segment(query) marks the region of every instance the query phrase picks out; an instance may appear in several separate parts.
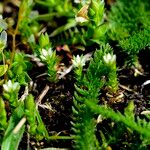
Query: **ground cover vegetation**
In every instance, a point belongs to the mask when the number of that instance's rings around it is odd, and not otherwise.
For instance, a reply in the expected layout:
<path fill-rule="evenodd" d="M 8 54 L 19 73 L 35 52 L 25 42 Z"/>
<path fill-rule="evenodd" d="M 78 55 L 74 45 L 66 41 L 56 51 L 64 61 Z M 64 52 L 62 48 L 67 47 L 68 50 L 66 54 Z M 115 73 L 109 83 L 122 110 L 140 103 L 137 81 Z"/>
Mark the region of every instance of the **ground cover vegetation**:
<path fill-rule="evenodd" d="M 0 146 L 2 150 L 9 150 L 38 149 L 53 150 L 57 149 L 64 150 L 72 149 L 83 150 L 96 150 L 131 149 L 146 150 L 150 148 L 150 110 L 149 106 L 150 100 L 150 29 L 150 5 L 149 0 L 73 0 L 13 0 L 4 0 L 0 2 Z"/>

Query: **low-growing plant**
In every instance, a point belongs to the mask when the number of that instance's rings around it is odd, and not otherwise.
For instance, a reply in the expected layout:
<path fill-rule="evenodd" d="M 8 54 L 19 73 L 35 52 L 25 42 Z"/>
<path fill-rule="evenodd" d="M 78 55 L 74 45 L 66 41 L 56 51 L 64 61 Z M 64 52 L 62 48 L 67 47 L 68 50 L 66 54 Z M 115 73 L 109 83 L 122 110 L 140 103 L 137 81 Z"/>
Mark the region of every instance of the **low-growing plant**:
<path fill-rule="evenodd" d="M 73 64 L 75 64 L 75 71 L 76 77 L 77 83 L 76 81 L 75 88 L 76 90 L 74 94 L 73 121 L 73 130 L 75 134 L 75 139 L 74 137 L 75 144 L 75 148 L 78 149 L 100 149 L 100 147 L 107 148 L 110 143 L 115 139 L 116 139 L 117 134 L 112 135 L 115 137 L 110 137 L 110 138 L 107 142 L 105 141 L 101 141 L 102 145 L 100 145 L 97 138 L 96 139 L 96 130 L 97 130 L 96 125 L 95 115 L 98 114 L 102 115 L 104 117 L 109 118 L 115 121 L 116 122 L 120 122 L 134 131 L 138 132 L 144 143 L 144 140 L 148 141 L 147 140 L 150 135 L 149 128 L 149 122 L 148 122 L 144 119 L 137 118 L 137 122 L 135 121 L 134 110 L 134 106 L 133 102 L 129 103 L 128 107 L 125 110 L 124 114 L 123 116 L 120 112 L 116 112 L 106 106 L 101 105 L 97 104 L 99 103 L 99 99 L 98 98 L 100 94 L 100 90 L 102 89 L 104 85 L 109 85 L 113 86 L 111 88 L 113 92 L 116 91 L 117 80 L 115 80 L 116 76 L 116 71 L 112 66 L 112 70 L 109 69 L 108 64 L 109 62 L 110 64 L 109 65 L 115 61 L 115 56 L 112 56 L 107 52 L 111 50 L 109 46 L 108 45 L 103 47 L 95 52 L 94 57 L 91 61 L 87 70 L 87 73 L 84 75 L 81 70 L 85 63 L 83 56 L 80 59 L 79 57 L 73 59 Z M 101 133 L 102 140 L 106 139 L 105 138 L 102 132 L 103 131 L 97 131 Z M 76 65 L 77 63 L 77 59 L 81 61 L 78 61 L 78 65 Z M 148 145 L 143 145 L 143 147 L 147 146 Z M 104 63 L 102 59 L 102 57 L 104 59 Z M 113 73 L 113 70 L 115 75 L 114 77 Z M 109 79 L 111 79 L 111 83 L 110 81 Z M 115 84 L 113 83 L 116 82 Z"/>
<path fill-rule="evenodd" d="M 47 131 L 45 127 L 43 122 L 42 121 L 41 117 L 36 107 L 36 105 L 34 101 L 34 97 L 31 94 L 27 96 L 25 100 L 25 114 L 27 118 L 27 120 L 29 124 L 29 132 L 33 137 L 34 135 L 37 140 L 40 140 L 46 137 L 47 139 L 48 137 L 49 136 Z"/>
<path fill-rule="evenodd" d="M 27 33 L 29 29 L 28 24 L 29 24 L 28 20 L 25 20 L 29 14 L 26 11 L 28 7 L 33 2 L 29 1 L 22 1 L 20 5 L 19 13 L 18 17 L 18 21 L 15 29 L 11 29 L 9 32 L 12 36 L 13 40 L 12 41 L 12 51 L 6 51 L 7 43 L 7 34 L 5 30 L 7 29 L 7 24 L 1 16 L 0 25 L 0 56 L 1 54 L 0 60 L 2 64 L 0 66 L 0 70 L 1 84 L 3 91 L 0 95 L 0 112 L 1 110 L 0 117 L 0 143 L 2 150 L 11 149 L 18 149 L 19 144 L 25 131 L 25 126 L 29 126 L 28 132 L 37 140 L 48 139 L 46 140 L 53 139 L 57 139 L 58 136 L 49 136 L 38 110 L 33 96 L 27 93 L 24 98 L 20 98 L 20 88 L 28 87 L 29 82 L 31 79 L 28 74 L 27 71 L 32 69 L 32 65 L 29 61 L 28 56 L 24 53 L 20 51 L 16 53 L 16 37 L 19 32 L 23 30 L 24 27 L 28 27 Z M 39 46 L 33 43 L 36 48 L 38 48 L 37 52 L 38 52 L 39 56 L 44 63 L 48 66 L 48 70 L 49 80 L 52 82 L 56 82 L 57 78 L 57 67 L 59 59 L 56 55 L 56 53 L 52 51 L 50 43 L 47 34 L 40 36 L 39 42 Z M 30 35 L 32 34 L 21 34 L 27 41 Z M 5 103 L 8 103 L 9 108 L 8 111 L 5 107 Z M 11 113 L 9 118 L 8 113 Z M 64 138 L 59 136 L 59 139 Z M 65 136 L 64 139 L 68 139 Z M 46 42 L 45 39 L 49 41 Z M 34 53 L 36 54 L 36 50 Z"/>
<path fill-rule="evenodd" d="M 76 149 L 99 149 L 100 147 L 96 138 L 95 132 L 96 130 L 96 122 L 94 118 L 95 114 L 95 113 L 91 112 L 91 109 L 88 108 L 85 103 L 87 100 L 92 102 L 96 105 L 98 105 L 98 97 L 100 93 L 100 90 L 104 85 L 109 86 L 110 91 L 112 92 L 116 92 L 118 85 L 117 87 L 118 81 L 117 83 L 116 68 L 116 62 L 115 64 L 116 59 L 115 55 L 111 55 L 112 51 L 112 50 L 109 45 L 107 45 L 100 48 L 100 50 L 95 51 L 94 57 L 90 62 L 90 63 L 85 76 L 82 71 L 85 64 L 85 60 L 84 56 L 78 57 L 80 56 L 74 57 L 73 62 L 73 64 L 75 68 L 75 72 L 77 83 L 76 81 L 75 88 L 76 90 L 74 94 L 74 100 L 73 115 L 74 113 L 73 122 L 73 130 L 75 133 L 75 145 Z"/>
<path fill-rule="evenodd" d="M 140 51 L 145 49 L 146 47 L 150 46 L 150 31 L 149 27 L 145 29 L 136 33 L 135 33 L 130 37 L 124 40 L 121 40 L 119 43 L 119 44 L 123 50 L 124 52 L 128 54 L 127 64 L 132 65 L 136 66 L 135 67 L 140 69 L 138 58 L 138 55 Z"/>
<path fill-rule="evenodd" d="M 131 2 L 124 0 L 118 0 L 111 6 L 111 10 L 108 16 L 109 24 L 109 30 L 108 34 L 111 40 L 116 41 L 118 42 L 122 49 L 122 51 L 126 53 L 128 58 L 126 60 L 126 64 L 130 66 L 134 66 L 136 68 L 140 70 L 141 68 L 140 63 L 139 65 L 138 57 L 139 51 L 148 46 L 150 41 L 149 38 L 150 30 L 149 32 L 150 19 L 148 9 L 149 11 L 149 3 L 147 0 L 143 1 L 137 0 L 129 1 Z"/>
<path fill-rule="evenodd" d="M 150 23 L 149 20 L 149 15 L 148 11 L 149 7 L 149 3 L 147 0 L 143 1 L 137 0 L 129 1 L 131 2 L 124 0 L 118 0 L 111 5 L 111 10 L 108 16 L 109 16 L 109 20 L 110 32 L 108 33 L 111 38 L 111 39 L 116 40 L 118 41 L 126 38 L 133 34 L 134 32 L 138 32 L 148 27 Z"/>
<path fill-rule="evenodd" d="M 49 143 L 53 140 L 72 140 L 70 147 L 75 149 L 86 150 L 112 149 L 114 145 L 118 145 L 122 148 L 119 143 L 125 148 L 135 149 L 133 148 L 147 149 L 150 144 L 149 136 L 150 138 L 149 110 L 146 111 L 147 115 L 142 118 L 135 113 L 136 105 L 132 99 L 121 112 L 113 109 L 114 103 L 110 100 L 120 98 L 121 87 L 128 91 L 138 94 L 127 87 L 121 86 L 119 82 L 117 60 L 120 54 L 127 54 L 125 67 L 130 66 L 140 69 L 141 66 L 138 60 L 139 52 L 150 47 L 150 29 L 149 0 L 142 1 L 138 0 L 128 1 L 130 0 L 118 0 L 111 3 L 110 10 L 106 12 L 107 6 L 103 0 L 77 0 L 73 1 L 67 0 L 63 1 L 59 0 L 33 0 L 17 1 L 13 9 L 19 10 L 17 15 L 15 11 L 11 18 L 16 21 L 12 26 L 8 20 L 3 18 L 10 11 L 7 7 L 4 14 L 0 15 L 0 148 L 3 150 L 17 150 L 26 133 L 30 141 L 30 137 L 37 142 L 42 141 Z M 52 108 L 47 107 L 37 102 L 37 95 L 41 91 L 37 91 L 36 86 L 41 89 L 46 80 L 47 87 L 51 89 L 50 97 L 53 93 L 57 94 L 60 89 L 56 87 L 63 81 L 74 79 L 75 77 L 74 89 L 66 94 L 71 99 L 70 93 L 74 93 L 73 98 L 73 105 L 66 108 L 72 107 L 72 113 L 71 130 L 56 132 L 51 132 L 47 127 L 48 117 L 53 118 L 51 113 L 46 116 L 41 115 L 42 109 L 48 108 L 53 112 Z M 38 63 L 47 76 L 38 75 L 32 80 L 32 71 L 38 72 Z M 47 92 L 45 88 L 38 98 L 40 99 Z M 56 109 L 59 104 L 52 96 L 52 100 L 56 105 Z M 65 92 L 65 83 L 61 87 Z M 68 136 L 64 135 L 68 132 L 73 132 Z M 64 97 L 62 90 L 59 97 Z M 67 50 L 63 47 L 61 45 L 67 45 Z M 41 86 L 36 84 L 41 84 L 39 77 L 43 82 Z M 30 88 L 32 82 L 36 83 Z M 45 100 L 51 105 L 49 99 Z M 10 2 L 5 2 L 4 7 Z M 53 87 L 57 88 L 52 93 Z M 84 52 L 78 51 L 83 48 Z M 61 80 L 59 74 L 62 73 Z M 139 95 L 144 94 L 140 91 Z M 15 4 L 12 0 L 10 3 Z M 0 14 L 1 12 L 1 4 L 0 6 Z M 50 122 L 55 122 L 55 119 Z M 42 108 L 38 109 L 41 105 Z M 64 107 L 58 107 L 64 109 Z"/>
<path fill-rule="evenodd" d="M 107 25 L 104 21 L 104 14 L 105 16 L 104 9 L 104 5 L 105 7 L 104 1 L 100 0 L 94 0 L 90 1 L 82 2 L 78 5 L 81 7 L 80 10 L 76 11 L 75 14 L 74 18 L 70 18 L 70 19 L 67 24 L 64 25 L 58 28 L 51 33 L 50 37 L 54 38 L 57 35 L 64 32 L 63 38 L 61 42 L 59 39 L 58 44 L 67 43 L 69 46 L 70 44 L 77 45 L 82 45 L 86 46 L 93 45 L 93 43 L 97 43 L 100 44 L 101 42 L 105 42 L 106 38 L 105 36 L 104 36 L 107 30 Z"/>

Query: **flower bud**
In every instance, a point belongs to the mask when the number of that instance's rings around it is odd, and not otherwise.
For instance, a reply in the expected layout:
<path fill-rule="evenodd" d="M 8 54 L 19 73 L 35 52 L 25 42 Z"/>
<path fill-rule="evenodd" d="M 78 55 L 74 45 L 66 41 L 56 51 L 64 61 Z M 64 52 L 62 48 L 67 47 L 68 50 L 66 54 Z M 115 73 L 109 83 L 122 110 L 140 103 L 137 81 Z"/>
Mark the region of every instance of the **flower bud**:
<path fill-rule="evenodd" d="M 40 43 L 41 48 L 45 48 L 50 45 L 49 37 L 47 33 L 46 34 L 42 34 L 39 39 L 39 45 Z"/>
<path fill-rule="evenodd" d="M 103 57 L 104 62 L 107 64 L 111 64 L 115 62 L 116 62 L 116 55 L 115 55 L 108 53 L 107 55 L 106 53 Z"/>

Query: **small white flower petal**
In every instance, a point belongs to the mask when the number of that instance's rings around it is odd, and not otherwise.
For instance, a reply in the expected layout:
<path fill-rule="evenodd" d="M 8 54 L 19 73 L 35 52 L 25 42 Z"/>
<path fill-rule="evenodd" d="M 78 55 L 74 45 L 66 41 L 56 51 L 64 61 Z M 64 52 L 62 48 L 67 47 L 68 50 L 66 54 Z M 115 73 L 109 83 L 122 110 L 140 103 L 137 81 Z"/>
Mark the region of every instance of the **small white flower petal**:
<path fill-rule="evenodd" d="M 86 61 L 85 57 L 83 56 L 80 57 L 78 54 L 76 57 L 74 55 L 72 62 L 74 66 L 75 67 L 84 66 Z"/>
<path fill-rule="evenodd" d="M 81 3 L 81 0 L 74 0 L 74 3 L 79 4 L 77 3 Z"/>
<path fill-rule="evenodd" d="M 47 60 L 45 59 L 47 58 L 42 55 L 40 55 L 40 56 L 42 60 Z"/>
<path fill-rule="evenodd" d="M 116 55 L 113 55 L 112 60 L 114 63 L 116 60 Z"/>
<path fill-rule="evenodd" d="M 16 81 L 13 85 L 13 89 L 14 91 L 19 87 L 19 83 L 17 82 Z"/>
<path fill-rule="evenodd" d="M 47 51 L 44 49 L 42 49 L 42 55 L 46 57 L 47 55 Z"/>
<path fill-rule="evenodd" d="M 103 58 L 106 63 L 108 63 L 107 55 L 104 55 Z"/>
<path fill-rule="evenodd" d="M 19 83 L 18 82 L 12 83 L 12 81 L 10 80 L 5 84 L 4 83 L 3 87 L 6 92 L 12 92 L 18 89 L 16 88 L 19 88 Z"/>
<path fill-rule="evenodd" d="M 5 84 L 4 83 L 3 87 L 6 92 L 9 92 L 9 89 L 7 85 Z"/>
<path fill-rule="evenodd" d="M 77 17 L 75 18 L 76 22 L 81 23 L 87 22 L 88 20 L 82 17 Z"/>
<path fill-rule="evenodd" d="M 7 84 L 8 86 L 8 88 L 12 88 L 13 85 L 11 80 L 9 80 Z"/>
<path fill-rule="evenodd" d="M 41 54 L 40 56 L 43 61 L 44 59 L 44 61 L 48 59 L 48 57 L 51 57 L 53 53 L 52 49 L 50 47 L 48 50 L 44 49 L 42 49 Z"/>
<path fill-rule="evenodd" d="M 112 57 L 113 56 L 109 53 L 108 52 L 107 57 L 108 61 L 111 61 Z"/>
<path fill-rule="evenodd" d="M 51 48 L 49 48 L 48 51 L 48 55 L 51 56 L 52 56 L 53 52 Z"/>
<path fill-rule="evenodd" d="M 104 62 L 108 64 L 111 63 L 115 62 L 116 60 L 116 55 L 113 55 L 109 53 L 107 55 L 106 53 L 103 57 Z"/>

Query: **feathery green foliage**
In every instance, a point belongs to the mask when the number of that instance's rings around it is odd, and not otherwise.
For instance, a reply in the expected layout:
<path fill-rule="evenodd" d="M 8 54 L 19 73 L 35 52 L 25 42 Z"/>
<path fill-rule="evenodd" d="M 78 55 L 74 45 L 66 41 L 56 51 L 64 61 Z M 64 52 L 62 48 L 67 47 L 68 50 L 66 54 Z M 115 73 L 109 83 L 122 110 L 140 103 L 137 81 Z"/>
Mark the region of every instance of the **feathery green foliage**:
<path fill-rule="evenodd" d="M 128 65 L 132 66 L 132 65 L 139 69 L 140 69 L 140 65 L 139 64 L 137 54 L 138 56 L 139 51 L 149 45 L 150 41 L 149 35 L 150 33 L 149 27 L 150 25 L 150 11 L 149 13 L 150 6 L 149 1 L 145 0 L 144 1 L 136 0 L 128 1 L 130 0 L 117 0 L 111 7 L 111 11 L 110 11 L 108 16 L 109 24 L 109 29 L 110 27 L 108 34 L 111 39 L 118 42 L 122 49 L 128 56 L 127 60 L 126 61 Z"/>
<path fill-rule="evenodd" d="M 118 145 L 124 148 L 128 149 L 127 145 L 133 149 L 146 149 L 150 143 L 150 131 L 149 116 L 145 119 L 141 119 L 135 115 L 133 102 L 130 102 L 124 112 L 114 111 L 113 108 L 109 108 L 109 104 L 113 107 L 116 101 L 120 109 L 118 99 L 126 99 L 120 95 L 120 89 L 118 89 L 119 79 L 117 77 L 117 62 L 120 54 L 127 55 L 127 64 L 134 65 L 132 68 L 137 69 L 138 65 L 141 66 L 138 61 L 138 55 L 141 50 L 147 49 L 150 45 L 150 5 L 149 0 L 115 0 L 117 1 L 103 0 L 44 0 L 23 0 L 21 1 L 12 1 L 0 2 L 0 13 L 5 16 L 9 15 L 5 20 L 0 14 L 0 110 L 0 145 L 2 150 L 17 149 L 24 133 L 28 132 L 31 137 L 35 140 L 44 142 L 44 144 L 50 140 L 67 139 L 74 141 L 72 147 L 81 150 L 88 150 L 111 149 L 114 145 Z M 50 109 L 51 101 L 43 99 L 43 104 L 39 104 L 35 99 L 38 94 L 41 99 L 50 87 L 50 93 L 52 88 L 56 86 L 56 90 L 51 93 L 55 94 L 59 91 L 61 91 L 59 100 L 68 94 L 62 92 L 57 86 L 66 84 L 70 78 L 72 68 L 74 68 L 74 76 L 76 80 L 74 92 L 72 112 L 72 126 L 73 136 L 59 135 L 60 134 L 68 134 L 71 130 L 63 131 L 50 132 L 51 136 L 46 129 L 40 113 L 41 109 Z M 57 121 L 51 125 L 56 127 L 59 123 L 56 113 L 49 113 L 44 119 L 49 117 Z M 53 99 L 52 107 L 59 108 L 59 103 Z M 30 73 L 33 78 L 33 88 L 29 81 L 32 81 L 28 74 L 29 69 L 32 69 Z M 113 49 L 107 43 L 110 42 L 115 48 L 117 56 L 113 54 Z M 47 73 L 48 79 L 44 78 L 41 73 L 43 70 Z M 40 91 L 45 83 L 48 85 L 40 95 Z M 110 10 L 105 14 L 105 9 L 109 8 L 111 2 Z M 150 83 L 147 80 L 143 85 Z M 64 106 L 60 107 L 62 109 L 67 109 Z M 79 50 L 84 50 L 84 52 L 79 52 Z M 145 113 L 150 113 L 146 109 Z M 64 114 L 60 112 L 58 116 Z M 41 84 L 40 80 L 45 81 Z M 100 49 L 95 51 L 96 47 Z M 93 58 L 90 58 L 93 52 Z M 91 61 L 86 64 L 89 59 Z M 106 105 L 98 105 L 102 103 Z M 41 72 L 38 72 L 39 67 Z"/>
<path fill-rule="evenodd" d="M 145 0 L 141 1 L 142 0 L 131 0 L 133 1 L 125 0 L 118 0 L 111 6 L 111 10 L 109 13 L 110 31 L 111 31 L 109 35 L 110 35 L 111 39 L 116 40 L 120 40 L 130 36 L 132 33 L 137 32 L 146 28 L 150 25 L 150 17 L 149 12 L 150 6 L 149 1 Z"/>
<path fill-rule="evenodd" d="M 132 111 L 134 109 L 134 105 L 132 104 L 130 105 L 133 105 L 129 107 L 131 107 L 131 113 L 130 113 L 126 111 L 125 110 L 125 115 L 123 115 L 119 112 L 116 112 L 112 110 L 112 109 L 105 106 L 101 106 L 95 105 L 92 101 L 91 103 L 88 99 L 85 103 L 86 103 L 88 107 L 90 107 L 93 112 L 99 114 L 100 114 L 117 122 L 121 122 L 125 125 L 132 129 L 133 130 L 137 131 L 137 132 L 146 137 L 150 137 L 150 131 L 149 133 L 150 127 L 149 121 L 148 123 L 145 119 L 143 119 L 137 118 L 137 121 L 135 121 L 134 115 Z M 128 110 L 129 112 L 129 109 Z"/>
<path fill-rule="evenodd" d="M 99 146 L 96 137 L 95 133 L 96 127 L 96 122 L 94 118 L 95 114 L 96 113 L 91 112 L 91 107 L 90 109 L 87 107 L 85 102 L 88 100 L 92 102 L 96 105 L 98 104 L 98 97 L 100 93 L 100 89 L 104 86 L 105 82 L 104 78 L 106 75 L 106 78 L 109 77 L 111 71 L 106 65 L 104 61 L 104 57 L 105 53 L 112 53 L 112 49 L 107 44 L 106 46 L 102 46 L 101 49 L 96 51 L 94 55 L 94 57 L 90 62 L 86 75 L 82 75 L 84 74 L 80 71 L 76 71 L 79 69 L 82 70 L 82 66 L 79 66 L 75 68 L 76 78 L 77 82 L 75 86 L 76 92 L 75 90 L 74 96 L 74 100 L 73 115 L 74 113 L 73 122 L 73 129 L 76 135 L 75 136 L 75 147 L 82 150 L 86 149 L 90 150 L 91 149 L 99 149 Z"/>
<path fill-rule="evenodd" d="M 150 46 L 150 28 L 146 28 L 148 29 L 145 29 L 134 34 L 128 38 L 119 42 L 120 47 L 121 45 L 122 50 L 128 54 L 128 61 L 130 62 L 127 62 L 131 65 L 134 63 L 136 63 L 137 62 L 136 58 L 137 60 L 137 55 L 139 52 L 141 50 L 148 46 Z M 135 66 L 137 65 L 134 64 Z"/>

